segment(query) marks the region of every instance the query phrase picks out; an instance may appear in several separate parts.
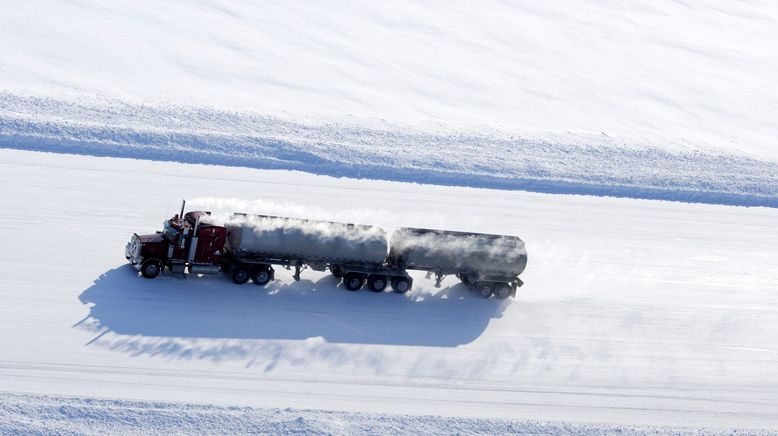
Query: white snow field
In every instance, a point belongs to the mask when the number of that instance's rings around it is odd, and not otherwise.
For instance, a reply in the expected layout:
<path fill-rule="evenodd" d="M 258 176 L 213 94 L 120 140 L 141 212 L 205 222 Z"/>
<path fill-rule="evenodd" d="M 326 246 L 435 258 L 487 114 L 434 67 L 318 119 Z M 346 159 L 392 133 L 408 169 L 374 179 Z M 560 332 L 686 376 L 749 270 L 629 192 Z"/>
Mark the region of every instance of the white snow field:
<path fill-rule="evenodd" d="M 640 3 L 592 0 L 571 4 L 540 2 L 346 2 L 265 1 L 240 4 L 219 2 L 63 2 L 45 1 L 7 1 L 0 16 L 0 147 L 299 170 L 320 174 L 454 185 L 778 207 L 778 122 L 778 6 L 772 2 L 707 1 L 686 3 L 667 0 Z"/>
<path fill-rule="evenodd" d="M 8 0 L 0 8 L 0 314 L 0 433 L 584 433 L 778 432 L 778 164 L 778 2 L 732 0 L 623 2 L 613 0 L 436 2 L 278 1 L 245 2 Z M 476 298 L 452 278 L 439 289 L 419 274 L 409 295 L 346 292 L 327 274 L 305 271 L 299 283 L 283 270 L 269 287 L 237 286 L 222 277 L 142 279 L 124 263 L 124 244 L 133 232 L 150 233 L 177 211 L 183 197 L 194 207 L 225 213 L 240 211 L 359 222 L 385 227 L 413 226 L 514 234 L 526 241 L 530 259 L 518 295 L 508 302 Z"/>
<path fill-rule="evenodd" d="M 778 429 L 778 258 L 777 209 L 535 193 L 334 178 L 293 172 L 0 150 L 0 181 L 4 187 L 1 221 L 0 284 L 0 385 L 5 392 L 276 408 L 311 409 L 378 414 L 425 415 L 638 426 L 656 425 Z M 152 232 L 177 209 L 180 197 L 217 212 L 236 209 L 398 226 L 418 226 L 516 234 L 526 240 L 530 259 L 517 299 L 506 301 L 476 298 L 454 279 L 447 279 L 440 290 L 419 274 L 410 295 L 345 291 L 328 274 L 305 271 L 299 283 L 283 270 L 267 289 L 250 284 L 239 286 L 222 277 L 142 279 L 124 263 L 123 246 L 132 232 Z"/>
<path fill-rule="evenodd" d="M 116 1 L 108 3 L 13 0 L 4 2 L 0 20 L 0 90 L 46 96 L 67 95 L 78 98 L 94 94 L 133 101 L 215 106 L 227 110 L 249 110 L 296 120 L 308 118 L 380 124 L 389 123 L 447 130 L 454 128 L 481 133 L 486 128 L 521 136 L 578 137 L 597 143 L 602 134 L 630 144 L 740 151 L 778 158 L 774 142 L 778 132 L 775 116 L 778 106 L 778 7 L 774 2 L 714 0 L 692 2 L 585 0 L 569 3 L 524 1 L 433 2 L 395 1 L 382 3 L 350 1 L 313 3 L 301 0 L 231 3 L 214 0 L 199 2 Z"/>

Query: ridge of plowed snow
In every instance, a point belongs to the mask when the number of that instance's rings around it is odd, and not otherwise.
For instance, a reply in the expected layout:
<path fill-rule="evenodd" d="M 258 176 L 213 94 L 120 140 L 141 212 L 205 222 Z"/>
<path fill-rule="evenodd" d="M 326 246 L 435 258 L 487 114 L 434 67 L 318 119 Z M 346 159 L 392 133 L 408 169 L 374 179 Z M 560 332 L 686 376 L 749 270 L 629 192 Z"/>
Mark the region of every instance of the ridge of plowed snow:
<path fill-rule="evenodd" d="M 402 415 L 279 408 L 269 409 L 145 401 L 133 401 L 59 396 L 0 393 L 0 434 L 139 434 L 331 434 L 349 435 L 356 434 L 391 434 L 395 435 L 448 434 L 494 435 L 499 434 L 546 434 L 591 435 L 618 434 L 622 435 L 669 434 L 678 435 L 771 434 L 767 431 L 717 430 L 707 428 L 563 423 L 559 422 Z"/>
<path fill-rule="evenodd" d="M 778 207 L 778 163 L 730 153 L 726 154 L 691 149 L 675 150 L 621 143 L 606 136 L 565 143 L 547 139 L 505 137 L 495 134 L 443 134 L 401 129 L 395 126 L 376 128 L 344 124 L 301 123 L 248 113 L 228 112 L 205 108 L 135 105 L 120 101 L 87 99 L 68 101 L 7 94 L 0 94 L 0 147 L 17 149 L 276 169 L 291 169 L 326 175 L 478 187 L 527 190 L 536 192 L 585 194 L 740 205 Z"/>

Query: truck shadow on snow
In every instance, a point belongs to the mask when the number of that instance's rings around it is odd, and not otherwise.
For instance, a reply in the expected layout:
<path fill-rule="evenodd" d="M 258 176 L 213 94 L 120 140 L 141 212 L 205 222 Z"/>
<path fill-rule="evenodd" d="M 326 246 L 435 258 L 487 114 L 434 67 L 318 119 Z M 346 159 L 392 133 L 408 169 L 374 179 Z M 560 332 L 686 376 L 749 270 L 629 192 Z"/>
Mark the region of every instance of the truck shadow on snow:
<path fill-rule="evenodd" d="M 254 352 L 245 340 L 306 340 L 330 343 L 375 344 L 452 347 L 472 342 L 482 334 L 492 319 L 500 316 L 510 301 L 486 300 L 472 294 L 461 284 L 442 288 L 432 293 L 417 289 L 405 295 L 388 292 L 377 294 L 368 291 L 348 292 L 330 275 L 294 282 L 282 272 L 278 280 L 263 288 L 249 283 L 239 287 L 223 277 L 184 278 L 167 274 L 153 280 L 142 279 L 128 264 L 105 272 L 78 297 L 82 303 L 91 306 L 89 315 L 74 326 L 93 331 L 96 336 L 89 342 L 135 354 L 154 354 L 198 358 L 243 358 Z M 207 346 L 190 346 L 202 338 Z"/>

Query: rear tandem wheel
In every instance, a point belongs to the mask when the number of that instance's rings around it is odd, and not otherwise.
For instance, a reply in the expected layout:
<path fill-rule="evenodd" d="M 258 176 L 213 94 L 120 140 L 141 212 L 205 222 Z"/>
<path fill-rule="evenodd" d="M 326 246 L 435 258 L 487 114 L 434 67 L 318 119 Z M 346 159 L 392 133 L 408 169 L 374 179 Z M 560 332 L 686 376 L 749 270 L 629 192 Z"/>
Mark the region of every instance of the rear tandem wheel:
<path fill-rule="evenodd" d="M 250 274 L 247 268 L 243 266 L 237 266 L 232 268 L 230 275 L 234 283 L 239 284 L 243 284 L 247 282 L 250 278 Z"/>
<path fill-rule="evenodd" d="M 406 277 L 394 277 L 391 281 L 391 286 L 393 290 L 397 293 L 404 294 L 410 290 L 411 285 L 410 280 Z"/>
<path fill-rule="evenodd" d="M 261 286 L 267 285 L 272 279 L 272 268 L 268 265 L 260 265 L 253 270 L 251 276 L 252 279 L 255 284 Z"/>
<path fill-rule="evenodd" d="M 493 287 L 491 283 L 487 282 L 479 282 L 475 284 L 475 288 L 479 295 L 485 298 L 489 298 L 493 293 Z"/>
<path fill-rule="evenodd" d="M 353 272 L 346 274 L 343 280 L 345 287 L 350 291 L 356 291 L 362 288 L 365 283 L 365 278 L 364 274 Z"/>
<path fill-rule="evenodd" d="M 377 293 L 384 291 L 387 286 L 387 277 L 382 275 L 377 274 L 375 275 L 370 275 L 367 281 L 367 285 L 370 290 Z"/>
<path fill-rule="evenodd" d="M 494 296 L 498 299 L 506 299 L 512 294 L 511 285 L 508 283 L 499 283 L 494 287 L 493 292 Z"/>

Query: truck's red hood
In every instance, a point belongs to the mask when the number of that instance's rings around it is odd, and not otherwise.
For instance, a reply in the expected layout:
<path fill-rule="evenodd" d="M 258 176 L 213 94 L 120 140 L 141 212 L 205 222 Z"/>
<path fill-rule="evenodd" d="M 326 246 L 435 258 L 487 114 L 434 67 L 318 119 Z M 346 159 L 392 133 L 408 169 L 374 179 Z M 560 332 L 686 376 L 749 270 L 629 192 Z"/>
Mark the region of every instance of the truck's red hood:
<path fill-rule="evenodd" d="M 164 237 L 160 234 L 152 234 L 148 235 L 138 235 L 139 238 L 142 243 L 160 243 L 164 242 Z"/>

